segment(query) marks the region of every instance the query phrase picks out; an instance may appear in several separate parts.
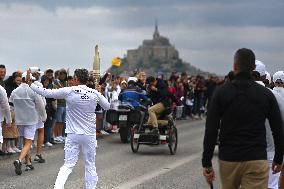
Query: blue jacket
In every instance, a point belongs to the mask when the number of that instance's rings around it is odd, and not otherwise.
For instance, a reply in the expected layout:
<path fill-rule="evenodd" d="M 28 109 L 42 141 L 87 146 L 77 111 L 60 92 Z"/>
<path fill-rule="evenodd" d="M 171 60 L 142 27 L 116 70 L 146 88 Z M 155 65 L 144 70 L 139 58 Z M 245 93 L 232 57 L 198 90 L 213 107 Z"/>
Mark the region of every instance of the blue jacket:
<path fill-rule="evenodd" d="M 140 106 L 140 101 L 143 100 L 149 100 L 149 98 L 145 95 L 141 89 L 133 85 L 131 85 L 126 88 L 127 89 L 122 90 L 119 96 L 119 100 L 123 103 L 130 103 L 134 108 Z"/>

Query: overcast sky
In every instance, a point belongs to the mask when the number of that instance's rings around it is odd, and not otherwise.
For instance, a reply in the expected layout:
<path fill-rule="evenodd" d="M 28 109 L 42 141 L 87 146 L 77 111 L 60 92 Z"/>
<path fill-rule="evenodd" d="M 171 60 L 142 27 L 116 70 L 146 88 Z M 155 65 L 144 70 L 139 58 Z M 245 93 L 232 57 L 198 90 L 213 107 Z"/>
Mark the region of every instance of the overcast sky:
<path fill-rule="evenodd" d="M 64 67 L 72 69 L 80 67 L 92 68 L 94 46 L 99 43 L 102 70 L 107 69 L 111 64 L 111 58 L 118 56 L 123 57 L 128 49 L 135 49 L 141 44 L 143 39 L 151 39 L 154 29 L 154 21 L 158 18 L 160 34 L 169 38 L 171 43 L 179 50 L 182 59 L 206 71 L 214 72 L 218 74 L 225 74 L 232 68 L 233 54 L 239 48 L 244 47 L 251 48 L 255 53 L 257 58 L 265 63 L 269 72 L 273 72 L 284 69 L 284 0 L 237 0 L 194 0 L 155 0 L 136 0 L 115 0 L 111 1 L 77 0 L 0 0 L 0 64 L 6 64 L 9 73 L 18 70 L 23 70 L 30 66 L 38 66 L 43 70 L 50 67 L 56 69 Z"/>

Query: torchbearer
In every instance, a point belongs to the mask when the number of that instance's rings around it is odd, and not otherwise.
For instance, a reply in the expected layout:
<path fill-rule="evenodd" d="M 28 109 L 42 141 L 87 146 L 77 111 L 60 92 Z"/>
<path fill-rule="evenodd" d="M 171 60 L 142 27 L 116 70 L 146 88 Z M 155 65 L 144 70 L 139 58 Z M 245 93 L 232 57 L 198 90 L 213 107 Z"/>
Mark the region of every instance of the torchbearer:
<path fill-rule="evenodd" d="M 95 189 L 98 179 L 96 171 L 95 161 L 97 141 L 96 140 L 96 117 L 95 110 L 98 103 L 103 109 L 108 110 L 110 105 L 106 98 L 99 92 L 86 86 L 89 76 L 88 70 L 84 69 L 76 69 L 74 73 L 74 86 L 51 90 L 40 87 L 30 83 L 30 86 L 32 90 L 41 95 L 48 98 L 65 99 L 67 103 L 66 129 L 67 137 L 65 143 L 65 154 L 64 165 L 61 167 L 56 180 L 54 188 L 57 189 L 63 189 L 66 181 L 68 177 L 75 165 L 78 159 L 81 146 L 85 160 L 85 189 Z"/>

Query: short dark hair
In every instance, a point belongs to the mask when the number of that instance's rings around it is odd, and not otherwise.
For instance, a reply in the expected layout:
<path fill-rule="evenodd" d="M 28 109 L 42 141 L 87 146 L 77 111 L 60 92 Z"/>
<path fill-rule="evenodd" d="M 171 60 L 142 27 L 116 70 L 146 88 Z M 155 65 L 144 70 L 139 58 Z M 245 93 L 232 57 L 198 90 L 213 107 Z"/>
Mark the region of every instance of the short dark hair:
<path fill-rule="evenodd" d="M 129 82 L 128 80 L 128 85 L 136 85 L 136 82 L 132 80 L 130 80 Z"/>
<path fill-rule="evenodd" d="M 146 79 L 146 83 L 149 84 L 150 84 L 156 80 L 155 77 L 151 76 L 150 76 Z"/>
<path fill-rule="evenodd" d="M 44 72 L 47 73 L 53 73 L 55 72 L 51 69 L 48 69 Z"/>
<path fill-rule="evenodd" d="M 5 65 L 0 65 L 0 66 L 1 69 L 5 69 L 6 68 Z"/>
<path fill-rule="evenodd" d="M 78 78 L 78 80 L 79 80 L 81 84 L 86 84 L 89 78 L 89 73 L 87 69 L 76 69 L 74 72 L 74 77 Z"/>
<path fill-rule="evenodd" d="M 226 77 L 229 81 L 233 81 L 235 79 L 235 75 L 233 71 L 230 71 L 227 75 Z"/>
<path fill-rule="evenodd" d="M 238 67 L 240 72 L 250 72 L 254 70 L 255 68 L 255 56 L 254 52 L 250 49 L 244 48 L 240 48 L 242 49 L 238 49 L 235 54 L 235 63 L 236 63 Z"/>
<path fill-rule="evenodd" d="M 22 74 L 19 72 L 13 72 L 12 75 L 12 79 L 15 79 L 17 77 L 22 77 Z"/>

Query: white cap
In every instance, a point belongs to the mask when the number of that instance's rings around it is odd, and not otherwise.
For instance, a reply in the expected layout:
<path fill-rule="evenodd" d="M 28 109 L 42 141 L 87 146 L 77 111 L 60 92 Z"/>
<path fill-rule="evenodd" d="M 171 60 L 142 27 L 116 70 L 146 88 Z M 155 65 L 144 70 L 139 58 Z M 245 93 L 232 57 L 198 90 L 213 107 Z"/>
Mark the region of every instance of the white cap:
<path fill-rule="evenodd" d="M 22 78 L 26 78 L 27 74 L 27 72 L 25 72 L 22 74 Z M 36 80 L 32 75 L 31 73 L 30 75 L 30 79 L 32 80 Z"/>
<path fill-rule="evenodd" d="M 29 68 L 32 74 L 38 72 L 38 74 L 40 70 L 39 67 L 31 67 Z"/>
<path fill-rule="evenodd" d="M 137 82 L 137 78 L 135 77 L 129 77 L 128 80 L 128 82 L 131 81 Z"/>
<path fill-rule="evenodd" d="M 266 78 L 269 82 L 270 85 L 271 82 L 271 76 L 266 70 Z"/>
<path fill-rule="evenodd" d="M 284 82 L 284 72 L 282 71 L 277 71 L 273 76 L 273 82 L 277 82 L 275 81 L 280 80 L 283 82 Z"/>
<path fill-rule="evenodd" d="M 264 76 L 266 73 L 266 65 L 265 67 L 264 63 L 260 62 L 262 61 L 256 60 L 255 63 L 256 66 L 255 71 L 259 73 L 261 75 L 259 76 Z"/>
<path fill-rule="evenodd" d="M 44 73 L 43 71 L 38 71 L 38 72 L 41 76 L 45 74 Z"/>

